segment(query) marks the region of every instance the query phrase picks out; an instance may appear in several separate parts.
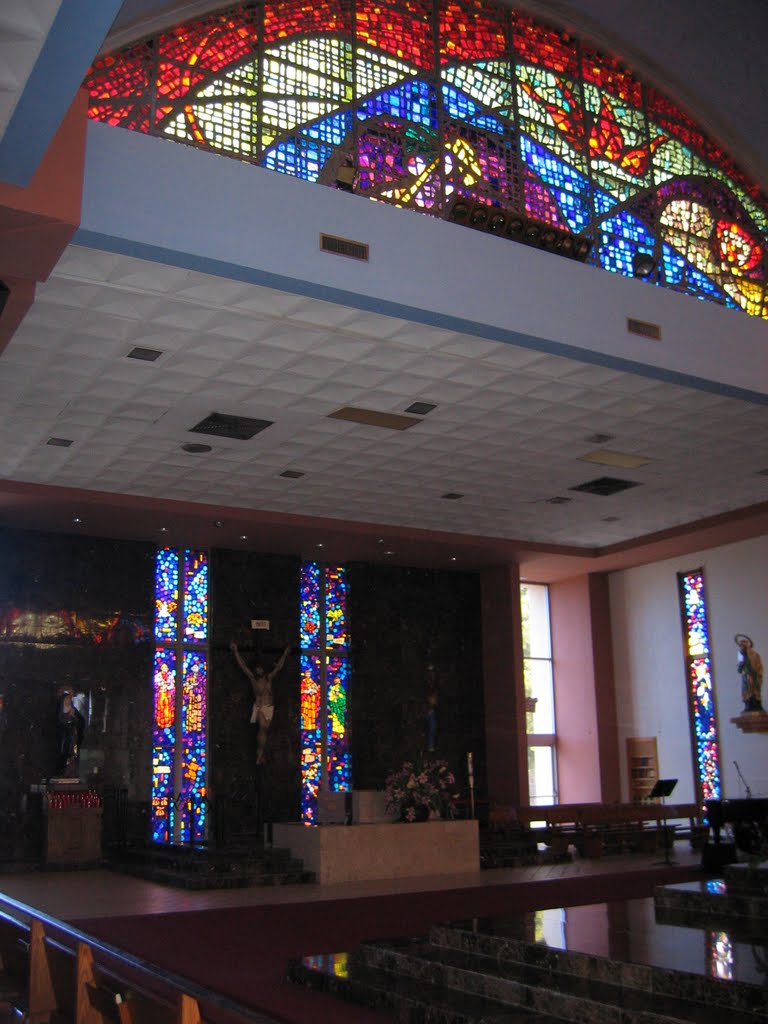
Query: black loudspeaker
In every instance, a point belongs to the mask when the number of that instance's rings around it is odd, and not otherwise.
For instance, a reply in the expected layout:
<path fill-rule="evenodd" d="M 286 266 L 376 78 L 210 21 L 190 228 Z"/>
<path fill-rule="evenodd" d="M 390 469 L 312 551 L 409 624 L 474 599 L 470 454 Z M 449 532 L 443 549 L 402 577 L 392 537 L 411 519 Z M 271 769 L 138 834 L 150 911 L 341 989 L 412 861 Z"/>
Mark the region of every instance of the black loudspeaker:
<path fill-rule="evenodd" d="M 717 844 L 709 842 L 703 847 L 702 854 L 702 861 L 701 865 L 703 870 L 714 872 L 718 871 L 729 864 L 737 862 L 737 853 L 735 843 L 722 843 Z"/>
<path fill-rule="evenodd" d="M 1 315 L 10 294 L 10 290 L 6 283 L 0 280 L 0 313 Z"/>

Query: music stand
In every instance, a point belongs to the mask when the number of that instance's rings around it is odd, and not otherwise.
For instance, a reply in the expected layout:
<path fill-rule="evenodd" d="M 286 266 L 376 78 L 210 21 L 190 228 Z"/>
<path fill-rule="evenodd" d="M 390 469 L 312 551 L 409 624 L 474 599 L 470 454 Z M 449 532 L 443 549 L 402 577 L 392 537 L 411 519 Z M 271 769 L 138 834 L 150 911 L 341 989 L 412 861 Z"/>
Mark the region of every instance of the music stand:
<path fill-rule="evenodd" d="M 665 857 L 664 864 L 670 865 L 676 862 L 670 860 L 669 837 L 667 822 L 666 811 L 664 803 L 664 798 L 671 795 L 677 783 L 678 779 L 658 779 L 649 795 L 649 799 L 654 798 L 661 798 L 664 811 L 663 817 L 664 829 L 664 845 Z"/>

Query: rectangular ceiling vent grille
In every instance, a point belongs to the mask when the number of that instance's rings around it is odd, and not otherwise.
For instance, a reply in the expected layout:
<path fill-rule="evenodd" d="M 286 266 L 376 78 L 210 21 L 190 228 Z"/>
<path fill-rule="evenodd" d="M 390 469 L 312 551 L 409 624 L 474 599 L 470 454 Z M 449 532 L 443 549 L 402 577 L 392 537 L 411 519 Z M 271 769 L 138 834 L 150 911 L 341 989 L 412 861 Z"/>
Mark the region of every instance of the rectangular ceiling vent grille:
<path fill-rule="evenodd" d="M 326 234 L 321 234 L 320 239 L 321 251 L 363 261 L 369 261 L 369 247 L 367 244 Z"/>
<path fill-rule="evenodd" d="M 212 413 L 189 430 L 190 432 L 199 433 L 211 436 L 242 440 L 248 440 L 271 425 L 273 421 L 264 420 L 241 416 L 216 413 Z"/>
<path fill-rule="evenodd" d="M 627 328 L 629 332 L 640 336 L 654 340 L 661 341 L 662 337 L 661 327 L 659 325 L 632 318 L 627 318 Z"/>

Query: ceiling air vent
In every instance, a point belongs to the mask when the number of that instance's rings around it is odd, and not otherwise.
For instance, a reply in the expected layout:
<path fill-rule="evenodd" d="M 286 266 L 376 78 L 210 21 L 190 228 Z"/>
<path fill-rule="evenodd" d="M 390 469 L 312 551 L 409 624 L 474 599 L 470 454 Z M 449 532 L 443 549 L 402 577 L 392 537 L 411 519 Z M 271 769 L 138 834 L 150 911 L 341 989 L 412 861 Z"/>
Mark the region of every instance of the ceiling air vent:
<path fill-rule="evenodd" d="M 363 243 L 330 235 L 324 234 L 320 234 L 320 243 L 321 251 L 363 261 L 369 261 L 369 246 Z"/>
<path fill-rule="evenodd" d="M 212 413 L 189 430 L 192 432 L 232 439 L 247 440 L 271 425 L 273 421 L 216 413 Z"/>
<path fill-rule="evenodd" d="M 636 482 L 610 477 L 601 477 L 571 488 L 570 490 L 604 496 L 610 496 L 638 485 Z"/>
<path fill-rule="evenodd" d="M 629 332 L 640 336 L 654 340 L 661 341 L 662 337 L 661 327 L 659 325 L 632 318 L 627 318 L 627 328 Z"/>

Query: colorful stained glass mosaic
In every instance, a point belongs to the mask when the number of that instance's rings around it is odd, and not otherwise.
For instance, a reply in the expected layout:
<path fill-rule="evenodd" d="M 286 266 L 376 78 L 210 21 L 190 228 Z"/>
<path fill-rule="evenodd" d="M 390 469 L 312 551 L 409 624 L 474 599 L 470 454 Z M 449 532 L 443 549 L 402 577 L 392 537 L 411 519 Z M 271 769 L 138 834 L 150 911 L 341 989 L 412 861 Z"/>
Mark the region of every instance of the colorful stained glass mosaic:
<path fill-rule="evenodd" d="M 159 641 L 176 641 L 178 630 L 179 576 L 179 555 L 177 550 L 170 548 L 163 548 L 157 551 L 155 577 L 155 639 Z"/>
<path fill-rule="evenodd" d="M 206 831 L 207 805 L 206 798 L 206 780 L 207 660 L 204 651 L 185 651 L 183 658 L 183 677 L 181 691 L 181 777 L 179 807 L 179 830 L 178 841 L 186 843 L 205 839 Z"/>
<path fill-rule="evenodd" d="M 324 566 L 311 562 L 302 564 L 300 589 L 301 675 L 301 737 L 302 779 L 301 816 L 306 825 L 316 821 L 318 795 L 321 789 L 331 792 L 348 791 L 351 787 L 351 762 L 349 744 L 347 707 L 350 671 L 348 655 L 349 635 L 347 615 L 347 587 L 346 570 L 340 566 Z"/>
<path fill-rule="evenodd" d="M 701 800 L 719 799 L 721 791 L 720 782 L 718 735 L 710 653 L 706 598 L 703 569 L 679 575 L 685 646 L 685 657 L 689 700 L 696 748 L 697 778 L 697 787 Z"/>
<path fill-rule="evenodd" d="M 301 673 L 300 709 L 301 779 L 301 820 L 309 825 L 316 823 L 317 804 L 322 772 L 322 739 L 321 716 L 322 691 L 321 682 L 321 663 L 318 655 L 302 653 L 300 657 Z"/>
<path fill-rule="evenodd" d="M 590 238 L 591 263 L 629 277 L 636 253 L 655 256 L 653 283 L 768 318 L 768 197 L 674 101 L 640 79 L 618 55 L 601 52 L 561 31 L 495 0 L 265 0 L 231 6 L 98 59 L 86 77 L 91 118 L 207 148 L 293 176 L 335 187 L 339 166 L 352 164 L 357 175 L 356 190 L 375 200 L 437 216 L 449 216 L 456 195 L 474 198 Z"/>
<path fill-rule="evenodd" d="M 183 617 L 183 637 L 185 641 L 205 642 L 208 634 L 208 561 L 206 552 L 186 550 L 184 557 L 184 594 Z"/>
<path fill-rule="evenodd" d="M 160 843 L 169 843 L 173 834 L 174 822 L 174 768 L 176 745 L 175 714 L 176 698 L 176 654 L 173 649 L 157 648 L 154 655 L 154 671 L 153 675 L 154 695 L 152 742 L 152 760 L 151 831 L 153 841 Z"/>
<path fill-rule="evenodd" d="M 188 843 L 206 839 L 207 817 L 206 784 L 207 704 L 208 562 L 206 552 L 161 548 L 155 553 L 155 648 L 153 678 L 153 747 L 151 836 L 156 843 Z"/>

